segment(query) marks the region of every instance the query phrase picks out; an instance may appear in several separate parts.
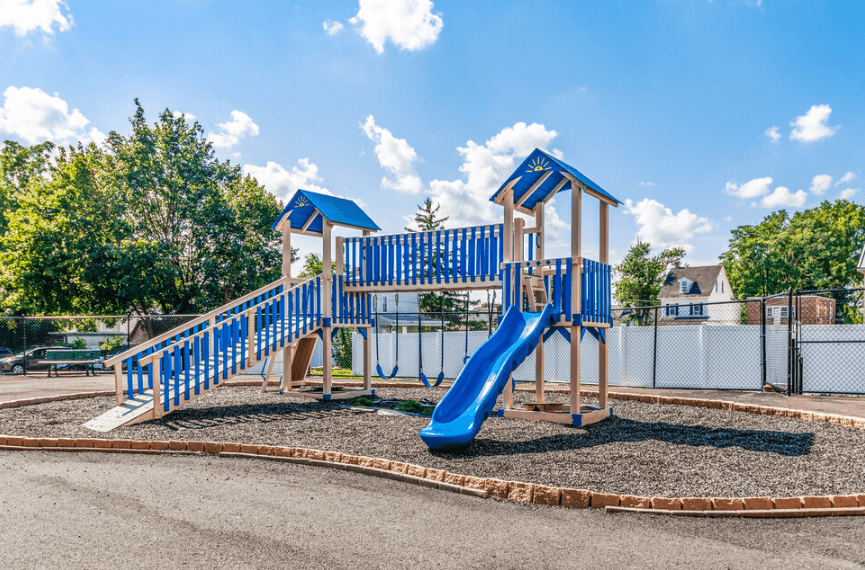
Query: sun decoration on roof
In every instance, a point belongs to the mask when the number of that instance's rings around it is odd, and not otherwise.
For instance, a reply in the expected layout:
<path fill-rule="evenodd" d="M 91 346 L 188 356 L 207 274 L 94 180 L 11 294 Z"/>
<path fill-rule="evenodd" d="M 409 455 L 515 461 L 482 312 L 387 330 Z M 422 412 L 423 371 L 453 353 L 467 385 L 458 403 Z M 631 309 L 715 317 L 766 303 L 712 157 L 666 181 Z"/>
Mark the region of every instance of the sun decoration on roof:
<path fill-rule="evenodd" d="M 299 196 L 295 204 L 295 208 L 301 208 L 309 205 L 309 203 L 304 197 L 300 196 Z"/>
<path fill-rule="evenodd" d="M 526 172 L 538 172 L 548 170 L 552 170 L 548 160 L 543 157 L 537 157 L 531 161 Z"/>

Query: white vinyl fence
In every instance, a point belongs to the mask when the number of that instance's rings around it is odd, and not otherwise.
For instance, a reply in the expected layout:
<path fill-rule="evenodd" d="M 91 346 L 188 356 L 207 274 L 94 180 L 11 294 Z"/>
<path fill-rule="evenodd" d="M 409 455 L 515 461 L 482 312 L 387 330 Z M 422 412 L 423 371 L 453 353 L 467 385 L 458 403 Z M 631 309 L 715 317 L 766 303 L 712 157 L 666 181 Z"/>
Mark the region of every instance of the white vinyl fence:
<path fill-rule="evenodd" d="M 616 386 L 653 387 L 653 369 L 657 388 L 671 388 L 761 390 L 762 384 L 760 325 L 717 325 L 703 324 L 657 327 L 657 359 L 652 358 L 655 348 L 654 327 L 617 326 L 607 331 L 610 384 Z M 865 344 L 827 344 L 806 344 L 803 349 L 803 374 L 805 391 L 848 392 L 865 392 L 865 372 L 859 363 L 865 362 Z M 398 377 L 419 377 L 418 333 L 399 333 L 399 357 L 396 361 L 397 338 L 395 333 L 379 334 L 379 353 L 376 361 L 376 336 L 371 339 L 373 375 L 377 361 L 388 375 L 398 361 Z M 547 382 L 569 382 L 570 349 L 568 342 L 561 334 L 556 333 L 545 342 L 545 378 Z M 444 370 L 446 378 L 455 378 L 461 370 L 466 352 L 466 336 L 464 332 L 445 332 L 444 337 Z M 442 369 L 442 332 L 423 333 L 423 372 L 429 377 L 437 376 Z M 598 371 L 598 341 L 587 332 L 581 342 L 581 378 L 584 384 L 596 384 Z M 814 329 L 833 328 L 831 338 L 841 341 L 865 339 L 865 327 L 858 325 L 807 325 L 802 327 L 802 338 L 815 337 Z M 353 373 L 361 376 L 363 362 L 362 337 L 356 333 L 353 337 Z M 519 381 L 533 381 L 535 366 L 533 354 L 519 366 L 513 375 Z M 487 331 L 469 332 L 468 351 L 469 355 L 489 337 Z M 857 351 L 857 357 L 851 358 L 851 350 Z"/>

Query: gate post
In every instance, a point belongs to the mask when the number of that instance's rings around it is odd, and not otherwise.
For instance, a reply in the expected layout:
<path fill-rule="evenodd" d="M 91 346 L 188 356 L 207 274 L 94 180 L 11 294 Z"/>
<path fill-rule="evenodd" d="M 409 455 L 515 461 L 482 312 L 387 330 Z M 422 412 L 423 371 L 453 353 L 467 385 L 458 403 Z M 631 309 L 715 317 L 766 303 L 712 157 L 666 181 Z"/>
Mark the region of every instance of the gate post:
<path fill-rule="evenodd" d="M 654 324 L 653 357 L 653 366 L 652 387 L 656 389 L 656 380 L 657 358 L 657 344 L 658 328 L 659 308 L 657 305 L 654 310 Z"/>
<path fill-rule="evenodd" d="M 767 331 L 765 297 L 760 299 L 761 325 L 761 364 L 762 386 L 765 387 L 767 382 L 767 360 L 766 349 Z"/>
<path fill-rule="evenodd" d="M 789 396 L 795 393 L 792 388 L 793 374 L 793 363 L 794 355 L 792 337 L 792 329 L 793 293 L 793 289 L 791 286 L 788 293 L 788 359 L 787 382 L 787 395 Z"/>

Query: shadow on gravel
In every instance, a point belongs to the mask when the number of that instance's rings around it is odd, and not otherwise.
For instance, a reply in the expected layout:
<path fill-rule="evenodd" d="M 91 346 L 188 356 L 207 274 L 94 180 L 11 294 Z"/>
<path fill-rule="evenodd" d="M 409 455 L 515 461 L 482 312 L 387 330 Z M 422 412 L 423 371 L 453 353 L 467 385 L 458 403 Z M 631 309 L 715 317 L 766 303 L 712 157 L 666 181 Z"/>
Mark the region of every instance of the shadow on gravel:
<path fill-rule="evenodd" d="M 643 422 L 614 417 L 608 420 L 583 428 L 579 433 L 548 436 L 526 441 L 502 441 L 487 439 L 477 439 L 460 451 L 455 450 L 431 452 L 443 458 L 454 457 L 473 457 L 538 453 L 583 449 L 620 442 L 641 442 L 649 440 L 661 441 L 677 445 L 697 447 L 712 447 L 723 449 L 736 447 L 749 451 L 795 457 L 810 454 L 815 435 L 811 433 L 795 433 L 767 430 L 717 429 L 700 426 L 688 426 L 663 422 Z"/>
<path fill-rule="evenodd" d="M 307 403 L 274 403 L 250 405 L 239 405 L 193 409 L 187 408 L 175 411 L 163 419 L 152 421 L 150 425 L 158 425 L 174 431 L 183 430 L 203 429 L 221 426 L 247 424 L 264 424 L 279 421 L 298 421 L 317 420 L 334 417 L 334 414 L 349 415 L 369 413 L 365 411 L 347 409 L 341 404 L 312 401 Z"/>

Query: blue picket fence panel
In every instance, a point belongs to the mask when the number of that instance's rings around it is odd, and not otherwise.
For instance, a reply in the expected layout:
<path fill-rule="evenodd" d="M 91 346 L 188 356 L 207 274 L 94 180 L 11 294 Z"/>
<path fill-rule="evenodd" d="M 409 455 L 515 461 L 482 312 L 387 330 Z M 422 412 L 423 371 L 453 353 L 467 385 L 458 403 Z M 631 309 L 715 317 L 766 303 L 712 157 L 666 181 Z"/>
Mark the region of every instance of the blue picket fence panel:
<path fill-rule="evenodd" d="M 341 254 L 345 262 L 344 283 L 350 287 L 445 284 L 496 281 L 502 280 L 501 262 L 503 258 L 503 224 L 498 224 L 446 230 L 436 230 L 389 235 L 346 238 Z"/>

